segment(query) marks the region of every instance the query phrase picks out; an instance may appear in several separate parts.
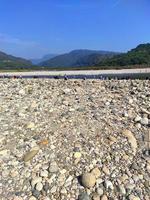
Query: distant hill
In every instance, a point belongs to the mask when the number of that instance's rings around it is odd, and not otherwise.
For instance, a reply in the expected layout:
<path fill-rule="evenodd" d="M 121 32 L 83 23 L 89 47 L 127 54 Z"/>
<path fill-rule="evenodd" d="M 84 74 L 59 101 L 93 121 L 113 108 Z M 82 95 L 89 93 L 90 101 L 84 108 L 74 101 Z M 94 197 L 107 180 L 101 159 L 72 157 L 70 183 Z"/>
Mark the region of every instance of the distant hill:
<path fill-rule="evenodd" d="M 63 54 L 50 59 L 46 61 L 40 63 L 40 66 L 49 67 L 61 67 L 59 68 L 66 67 L 72 67 L 87 66 L 91 65 L 96 64 L 102 59 L 107 57 L 111 57 L 117 54 L 119 54 L 118 53 L 106 51 L 102 51 L 88 50 L 74 50 L 69 53 Z"/>
<path fill-rule="evenodd" d="M 130 66 L 137 65 L 150 65 L 150 43 L 146 43 L 148 44 L 141 44 L 139 45 L 135 48 L 131 50 L 126 53 L 124 53 L 119 55 L 113 56 L 115 57 L 105 59 L 101 61 L 97 64 L 95 65 L 100 66 L 125 66 L 132 65 Z"/>
<path fill-rule="evenodd" d="M 31 59 L 32 64 L 38 65 L 40 63 L 48 60 L 57 56 L 59 55 L 57 54 L 49 54 L 42 57 L 43 58 L 35 59 Z"/>
<path fill-rule="evenodd" d="M 14 69 L 24 67 L 28 67 L 32 65 L 31 61 L 18 57 L 15 57 L 11 55 L 9 55 L 5 53 L 0 51 L 0 69 Z"/>

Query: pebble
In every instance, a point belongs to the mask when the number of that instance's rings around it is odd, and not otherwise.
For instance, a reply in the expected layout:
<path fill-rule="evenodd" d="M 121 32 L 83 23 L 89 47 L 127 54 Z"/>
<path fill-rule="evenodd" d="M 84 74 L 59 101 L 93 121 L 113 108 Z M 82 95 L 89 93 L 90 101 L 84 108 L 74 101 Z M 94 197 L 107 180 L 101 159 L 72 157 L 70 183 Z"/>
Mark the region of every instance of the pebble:
<path fill-rule="evenodd" d="M 49 170 L 50 173 L 55 173 L 59 170 L 58 166 L 56 162 L 52 162 L 50 165 Z"/>
<path fill-rule="evenodd" d="M 95 183 L 96 183 L 96 179 L 94 175 L 91 173 L 84 173 L 82 176 L 82 182 L 83 186 L 89 188 L 94 187 Z"/>
<path fill-rule="evenodd" d="M 107 181 L 106 179 L 105 184 L 106 189 L 110 189 L 113 190 L 114 188 L 112 182 L 108 180 Z"/>
<path fill-rule="evenodd" d="M 82 154 L 79 152 L 75 152 L 74 154 L 74 158 L 79 159 L 80 159 Z"/>
<path fill-rule="evenodd" d="M 101 198 L 101 200 L 108 200 L 108 197 L 105 195 L 104 194 Z"/>
<path fill-rule="evenodd" d="M 95 200 L 100 200 L 100 196 L 96 193 L 94 193 L 92 199 Z"/>
<path fill-rule="evenodd" d="M 137 116 L 134 121 L 137 122 L 141 121 L 142 118 L 139 116 Z"/>
<path fill-rule="evenodd" d="M 110 171 L 108 167 L 104 166 L 103 169 L 102 169 L 105 174 L 108 175 L 110 174 Z"/>
<path fill-rule="evenodd" d="M 142 125 L 148 125 L 149 123 L 149 122 L 148 118 L 145 117 L 140 120 L 140 121 Z"/>
<path fill-rule="evenodd" d="M 34 190 L 33 189 L 32 194 L 33 196 L 37 198 L 40 196 L 40 191 Z"/>
<path fill-rule="evenodd" d="M 37 191 L 41 191 L 43 188 L 43 184 L 40 182 L 39 181 L 36 185 L 36 189 Z"/>
<path fill-rule="evenodd" d="M 24 157 L 24 162 L 27 162 L 33 159 L 34 156 L 39 152 L 39 148 L 37 147 L 38 148 L 33 148 L 30 152 L 26 153 Z"/>
<path fill-rule="evenodd" d="M 28 199 L 31 200 L 38 200 L 33 196 L 32 196 Z"/>
<path fill-rule="evenodd" d="M 140 198 L 131 194 L 130 196 L 129 194 L 129 200 L 140 200 Z"/>
<path fill-rule="evenodd" d="M 97 168 L 94 168 L 91 172 L 95 177 L 96 179 L 100 177 L 101 173 L 99 169 L 100 168 L 95 167 Z"/>
<path fill-rule="evenodd" d="M 90 196 L 86 193 L 81 193 L 78 198 L 78 200 L 91 200 Z"/>
<path fill-rule="evenodd" d="M 50 191 L 51 193 L 55 193 L 57 191 L 57 187 L 55 186 L 53 186 Z"/>
<path fill-rule="evenodd" d="M 34 189 L 34 186 L 38 183 L 42 182 L 42 178 L 40 177 L 35 177 L 33 180 L 32 178 L 31 185 Z"/>
<path fill-rule="evenodd" d="M 135 155 L 137 148 L 137 141 L 132 132 L 128 130 L 124 130 L 122 133 L 126 138 L 127 136 L 128 141 L 130 144 L 134 152 Z"/>
<path fill-rule="evenodd" d="M 100 195 L 98 196 L 102 196 L 104 192 L 102 188 L 97 188 L 97 193 Z"/>
<path fill-rule="evenodd" d="M 42 171 L 40 173 L 41 178 L 42 177 L 48 177 L 48 171 L 46 170 Z"/>

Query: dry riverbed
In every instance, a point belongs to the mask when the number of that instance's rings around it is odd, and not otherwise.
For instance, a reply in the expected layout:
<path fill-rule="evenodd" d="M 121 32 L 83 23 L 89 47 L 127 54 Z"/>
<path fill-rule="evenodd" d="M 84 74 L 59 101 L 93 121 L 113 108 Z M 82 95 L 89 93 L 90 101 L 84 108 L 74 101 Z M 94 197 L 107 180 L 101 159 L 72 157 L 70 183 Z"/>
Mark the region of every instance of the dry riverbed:
<path fill-rule="evenodd" d="M 78 200 L 150 200 L 150 158 L 147 151 L 149 147 L 148 138 L 150 134 L 150 80 L 107 80 L 103 81 L 97 80 L 68 80 L 28 79 L 0 79 L 0 164 L 1 176 L 0 191 L 2 200 Z"/>

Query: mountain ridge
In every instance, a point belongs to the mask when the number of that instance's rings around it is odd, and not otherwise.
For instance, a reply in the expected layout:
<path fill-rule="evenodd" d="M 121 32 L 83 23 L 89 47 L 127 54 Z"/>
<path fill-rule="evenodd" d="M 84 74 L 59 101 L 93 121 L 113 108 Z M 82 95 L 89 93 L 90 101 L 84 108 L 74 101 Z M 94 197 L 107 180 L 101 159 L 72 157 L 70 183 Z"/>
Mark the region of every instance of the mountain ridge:
<path fill-rule="evenodd" d="M 103 51 L 83 49 L 78 49 L 76 50 L 71 51 L 68 53 L 62 54 L 48 60 L 39 64 L 40 66 L 49 67 L 71 67 L 82 66 L 82 59 L 84 60 L 86 57 L 94 54 L 99 55 L 102 57 L 108 55 L 115 55 L 119 53 L 108 51 Z"/>

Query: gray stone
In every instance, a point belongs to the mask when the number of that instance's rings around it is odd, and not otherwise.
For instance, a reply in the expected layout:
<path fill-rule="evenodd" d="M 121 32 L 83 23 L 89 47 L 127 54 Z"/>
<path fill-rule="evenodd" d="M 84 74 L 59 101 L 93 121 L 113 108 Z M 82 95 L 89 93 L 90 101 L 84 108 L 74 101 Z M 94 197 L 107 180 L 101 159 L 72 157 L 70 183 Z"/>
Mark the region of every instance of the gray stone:
<path fill-rule="evenodd" d="M 84 192 L 85 193 L 81 193 L 78 198 L 78 200 L 91 200 L 90 196 L 86 193 Z"/>

